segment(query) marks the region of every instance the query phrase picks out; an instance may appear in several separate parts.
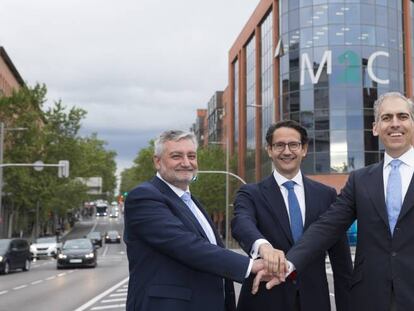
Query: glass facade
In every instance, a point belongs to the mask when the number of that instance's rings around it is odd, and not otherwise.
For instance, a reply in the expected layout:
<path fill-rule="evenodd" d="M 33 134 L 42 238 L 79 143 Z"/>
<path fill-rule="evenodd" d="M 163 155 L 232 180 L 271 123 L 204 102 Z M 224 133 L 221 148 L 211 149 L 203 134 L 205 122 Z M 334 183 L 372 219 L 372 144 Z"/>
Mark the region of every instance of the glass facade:
<path fill-rule="evenodd" d="M 331 173 L 345 173 L 378 161 L 380 157 L 381 146 L 371 133 L 373 118 L 373 103 L 380 94 L 389 91 L 397 91 L 404 92 L 404 63 L 401 1 L 357 0 L 348 1 L 340 0 L 331 1 L 321 0 L 282 0 L 280 6 L 280 35 L 282 39 L 283 54 L 280 58 L 280 96 L 279 100 L 282 118 L 296 120 L 307 128 L 310 138 L 308 154 L 303 164 L 303 171 L 308 174 Z"/>
<path fill-rule="evenodd" d="M 247 182 L 255 182 L 255 156 L 256 146 L 255 131 L 256 107 L 255 109 L 256 101 L 256 89 L 255 72 L 256 50 L 255 46 L 256 42 L 255 37 L 252 37 L 246 46 L 246 116 L 246 161 L 245 165 L 246 169 L 246 174 L 245 178 Z"/>
<path fill-rule="evenodd" d="M 273 28 L 272 15 L 270 11 L 267 15 L 260 26 L 261 28 L 261 83 L 262 129 L 261 127 L 262 134 L 262 138 L 261 161 L 262 159 L 261 176 L 268 176 L 272 169 L 272 163 L 265 150 L 266 142 L 266 133 L 269 126 L 275 121 L 274 118 L 275 113 L 274 109 L 273 76 Z"/>

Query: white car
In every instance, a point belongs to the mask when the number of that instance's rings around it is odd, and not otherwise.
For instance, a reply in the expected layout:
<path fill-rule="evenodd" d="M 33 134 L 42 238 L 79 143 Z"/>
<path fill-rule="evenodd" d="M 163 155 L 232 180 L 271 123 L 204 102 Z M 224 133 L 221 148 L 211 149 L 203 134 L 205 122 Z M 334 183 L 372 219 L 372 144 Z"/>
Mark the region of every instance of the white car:
<path fill-rule="evenodd" d="M 36 240 L 30 247 L 30 251 L 32 254 L 32 258 L 34 258 L 38 259 L 42 257 L 52 257 L 56 258 L 58 251 L 61 247 L 61 244 L 55 236 L 50 236 L 52 237 L 43 237 L 36 239 Z"/>

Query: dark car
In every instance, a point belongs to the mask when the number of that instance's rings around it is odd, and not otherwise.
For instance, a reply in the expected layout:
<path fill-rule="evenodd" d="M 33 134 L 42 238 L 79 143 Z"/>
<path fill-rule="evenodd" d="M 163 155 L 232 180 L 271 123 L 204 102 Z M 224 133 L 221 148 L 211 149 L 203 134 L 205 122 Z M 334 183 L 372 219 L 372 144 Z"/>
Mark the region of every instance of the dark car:
<path fill-rule="evenodd" d="M 97 255 L 96 250 L 90 239 L 84 238 L 82 239 L 78 239 L 68 240 L 63 244 L 61 252 L 57 255 L 57 268 L 60 269 L 67 267 L 93 267 L 93 268 L 97 266 Z"/>
<path fill-rule="evenodd" d="M 90 239 L 93 244 L 94 245 L 102 247 L 102 238 L 101 233 L 97 231 L 94 231 L 87 234 L 86 238 Z"/>
<path fill-rule="evenodd" d="M 0 239 L 0 273 L 4 274 L 8 274 L 12 270 L 17 269 L 21 269 L 24 271 L 29 271 L 31 264 L 31 259 L 30 246 L 27 240 L 21 239 Z"/>
<path fill-rule="evenodd" d="M 121 239 L 121 237 L 117 230 L 110 230 L 112 231 L 107 231 L 105 235 L 105 243 L 120 243 Z"/>

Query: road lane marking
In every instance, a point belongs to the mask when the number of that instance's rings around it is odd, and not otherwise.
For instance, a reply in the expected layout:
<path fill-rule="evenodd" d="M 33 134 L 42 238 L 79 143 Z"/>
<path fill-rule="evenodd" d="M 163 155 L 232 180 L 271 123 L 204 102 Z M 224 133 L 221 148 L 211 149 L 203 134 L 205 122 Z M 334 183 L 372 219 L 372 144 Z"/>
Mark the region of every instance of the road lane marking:
<path fill-rule="evenodd" d="M 117 292 L 125 292 L 129 289 L 125 288 L 121 288 L 123 289 L 118 289 Z"/>
<path fill-rule="evenodd" d="M 14 288 L 12 289 L 14 290 L 19 290 L 28 286 L 29 285 L 26 284 L 18 286 Z"/>
<path fill-rule="evenodd" d="M 109 249 L 107 245 L 105 245 L 105 247 L 104 251 L 102 255 L 102 257 L 105 257 L 107 252 L 108 252 L 108 248 Z"/>
<path fill-rule="evenodd" d="M 117 298 L 113 299 L 109 299 L 100 301 L 102 303 L 118 302 L 122 301 L 126 301 L 126 298 Z"/>
<path fill-rule="evenodd" d="M 1 295 L 5 294 L 9 291 L 7 290 L 3 290 L 5 291 L 1 291 L 0 294 Z"/>
<path fill-rule="evenodd" d="M 57 277 L 61 277 L 66 275 L 68 273 L 64 272 L 66 273 L 61 273 L 57 275 Z"/>
<path fill-rule="evenodd" d="M 43 282 L 43 280 L 37 280 L 39 281 L 35 281 L 31 283 L 31 285 L 35 285 Z"/>
<path fill-rule="evenodd" d="M 116 294 L 117 293 L 109 295 L 109 297 L 116 297 L 125 296 L 128 294 L 126 293 L 122 293 Z"/>
<path fill-rule="evenodd" d="M 53 276 L 46 278 L 47 281 L 52 280 L 56 278 L 56 276 Z"/>
<path fill-rule="evenodd" d="M 130 279 L 127 276 L 126 278 L 115 285 L 104 292 L 98 295 L 86 303 L 75 310 L 76 311 L 83 311 L 85 310 L 107 295 L 113 291 L 118 288 Z M 122 306 L 125 307 L 125 305 Z"/>
<path fill-rule="evenodd" d="M 99 310 L 108 309 L 121 308 L 125 308 L 126 304 L 119 304 L 117 305 L 100 306 L 91 308 L 91 310 Z"/>

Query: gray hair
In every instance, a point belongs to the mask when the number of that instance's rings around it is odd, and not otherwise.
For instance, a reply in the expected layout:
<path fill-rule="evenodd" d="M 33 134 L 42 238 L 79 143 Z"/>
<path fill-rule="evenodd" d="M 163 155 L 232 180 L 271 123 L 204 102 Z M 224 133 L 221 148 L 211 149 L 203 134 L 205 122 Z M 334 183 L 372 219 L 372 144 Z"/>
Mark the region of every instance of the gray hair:
<path fill-rule="evenodd" d="M 183 139 L 188 139 L 192 141 L 197 149 L 198 145 L 196 137 L 194 133 L 180 130 L 167 130 L 160 134 L 158 138 L 155 140 L 154 145 L 154 155 L 158 157 L 161 156 L 164 150 L 164 144 L 168 141 L 175 141 L 175 142 L 179 141 Z"/>
<path fill-rule="evenodd" d="M 400 93 L 398 92 L 388 92 L 383 94 L 375 101 L 374 106 L 374 112 L 375 122 L 378 122 L 380 117 L 379 113 L 379 109 L 380 107 L 386 99 L 391 98 L 399 98 L 406 102 L 410 111 L 410 115 L 413 120 L 414 120 L 414 105 L 412 100 L 406 97 Z"/>

